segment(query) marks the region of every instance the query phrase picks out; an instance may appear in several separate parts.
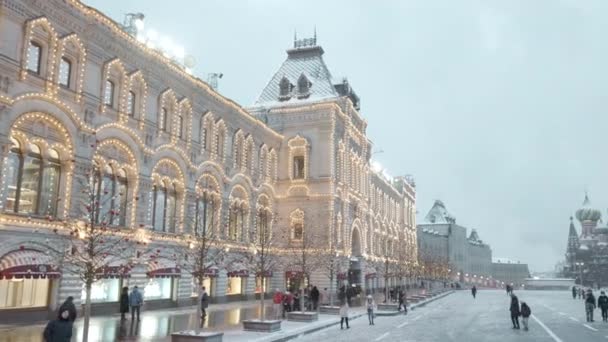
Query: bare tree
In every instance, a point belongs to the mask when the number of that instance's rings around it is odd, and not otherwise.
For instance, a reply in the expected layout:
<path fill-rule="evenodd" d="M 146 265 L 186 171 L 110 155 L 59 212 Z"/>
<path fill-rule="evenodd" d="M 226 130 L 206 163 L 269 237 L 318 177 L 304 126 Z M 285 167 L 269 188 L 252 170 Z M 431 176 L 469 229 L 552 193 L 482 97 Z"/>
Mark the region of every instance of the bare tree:
<path fill-rule="evenodd" d="M 260 205 L 257 209 L 257 230 L 251 231 L 250 242 L 251 251 L 248 255 L 247 263 L 250 267 L 261 280 L 260 303 L 261 321 L 264 321 L 266 317 L 265 312 L 265 292 L 267 278 L 271 277 L 272 272 L 276 270 L 280 262 L 279 256 L 277 252 L 277 246 L 282 237 L 281 231 L 272 232 L 272 224 L 276 215 L 273 215 L 267 205 Z"/>
<path fill-rule="evenodd" d="M 325 247 L 327 244 L 327 239 L 322 235 L 306 229 L 299 230 L 294 233 L 293 229 L 300 229 L 297 227 L 291 227 L 292 231 L 289 235 L 289 240 L 286 248 L 285 263 L 288 268 L 298 273 L 302 280 L 309 279 L 313 272 L 320 268 L 324 255 Z M 301 280 L 299 291 L 302 292 L 304 282 Z M 305 304 L 300 306 L 303 313 L 307 308 Z"/>
<path fill-rule="evenodd" d="M 177 265 L 184 271 L 192 275 L 199 287 L 202 286 L 205 279 L 216 275 L 219 269 L 225 265 L 227 252 L 223 247 L 223 242 L 219 236 L 217 229 L 218 216 L 220 199 L 219 194 L 204 191 L 201 196 L 197 196 L 193 214 L 190 218 L 186 220 L 187 225 L 191 227 L 191 234 L 186 234 L 182 235 L 182 246 L 177 247 L 173 253 Z M 197 317 L 201 318 L 199 324 L 197 324 L 196 332 L 199 333 L 204 324 L 204 318 L 202 314 L 202 299 L 203 293 L 200 287 L 197 292 Z"/>
<path fill-rule="evenodd" d="M 338 278 L 341 272 L 342 264 L 342 260 L 336 247 L 333 243 L 332 246 L 328 251 L 326 251 L 320 261 L 320 267 L 322 268 L 329 279 L 330 283 L 329 292 L 329 305 L 333 307 L 334 299 L 332 289 L 334 285 L 334 280 Z M 338 290 L 338 287 L 335 288 Z"/>
<path fill-rule="evenodd" d="M 146 254 L 146 243 L 136 240 L 133 230 L 122 230 L 117 226 L 124 226 L 126 211 L 126 188 L 121 188 L 117 181 L 117 177 L 105 174 L 98 164 L 93 162 L 92 171 L 83 178 L 77 178 L 81 191 L 77 201 L 78 205 L 75 217 L 68 217 L 65 223 L 66 231 L 54 230 L 60 241 L 60 249 L 51 250 L 67 272 L 78 276 L 84 285 L 85 295 L 85 303 L 83 333 L 83 341 L 87 342 L 91 310 L 91 291 L 93 283 L 103 278 L 110 277 L 121 277 L 127 275 L 135 264 L 139 263 Z M 143 248 L 138 251 L 133 245 L 133 239 L 135 243 Z"/>

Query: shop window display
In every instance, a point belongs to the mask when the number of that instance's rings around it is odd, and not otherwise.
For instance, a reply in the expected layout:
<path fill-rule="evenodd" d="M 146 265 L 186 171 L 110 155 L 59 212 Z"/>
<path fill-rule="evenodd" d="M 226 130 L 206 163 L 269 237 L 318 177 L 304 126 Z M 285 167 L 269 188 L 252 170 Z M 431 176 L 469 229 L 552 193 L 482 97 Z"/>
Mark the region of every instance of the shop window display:
<path fill-rule="evenodd" d="M 148 282 L 144 289 L 144 299 L 149 300 L 170 299 L 172 290 L 172 278 L 150 278 Z"/>
<path fill-rule="evenodd" d="M 47 279 L 4 279 L 0 281 L 0 309 L 23 308 L 46 307 L 48 304 L 49 291 L 51 280 Z"/>
<path fill-rule="evenodd" d="M 119 296 L 121 285 L 120 279 L 102 279 L 93 283 L 91 289 L 91 303 L 116 302 L 119 300 Z M 86 289 L 83 283 L 81 297 L 84 303 L 86 297 Z"/>

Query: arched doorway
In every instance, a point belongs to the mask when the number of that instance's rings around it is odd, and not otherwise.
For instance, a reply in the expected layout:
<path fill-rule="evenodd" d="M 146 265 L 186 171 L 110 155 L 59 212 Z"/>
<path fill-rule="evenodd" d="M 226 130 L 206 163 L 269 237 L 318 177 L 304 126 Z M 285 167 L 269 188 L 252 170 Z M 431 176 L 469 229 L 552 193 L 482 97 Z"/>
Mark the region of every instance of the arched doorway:
<path fill-rule="evenodd" d="M 354 224 L 351 235 L 351 256 L 349 262 L 348 278 L 349 284 L 355 286 L 360 287 L 362 283 L 362 271 L 361 258 L 362 254 L 361 241 L 361 237 L 359 228 Z"/>

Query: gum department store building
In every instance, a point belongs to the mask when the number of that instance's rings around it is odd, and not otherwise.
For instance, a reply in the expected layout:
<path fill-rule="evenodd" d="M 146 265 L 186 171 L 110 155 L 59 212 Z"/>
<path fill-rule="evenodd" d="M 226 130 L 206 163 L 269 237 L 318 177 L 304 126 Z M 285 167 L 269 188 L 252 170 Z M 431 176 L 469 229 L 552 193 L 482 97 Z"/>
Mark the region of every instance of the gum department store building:
<path fill-rule="evenodd" d="M 217 219 L 211 223 L 229 253 L 248 252 L 250 233 L 257 229 L 260 210 L 271 213 L 272 230 L 286 229 L 285 243 L 297 242 L 304 233 L 322 237 L 320 249 L 336 249 L 350 280 L 365 289 L 384 288 L 384 278 L 379 276 L 384 259 L 392 257 L 399 246 L 406 246 L 408 263 L 416 264 L 415 188 L 403 177 L 389 179 L 370 168 L 372 144 L 366 134 L 367 122 L 359 113 L 359 99 L 346 80 L 334 81 L 322 58 L 323 51 L 314 38 L 295 42 L 285 61 L 251 108 L 245 108 L 226 98 L 156 50 L 149 49 L 100 12 L 75 0 L 31 1 L 7 0 L 0 2 L 0 145 L 1 149 L 0 218 L 0 321 L 43 318 L 69 295 L 80 304 L 83 285 L 79 277 L 52 264 L 48 251 L 55 242 L 54 229 L 65 229 L 64 223 L 78 217 L 82 187 L 93 167 L 103 170 L 102 180 L 116 197 L 105 210 L 112 210 L 111 229 L 133 230 L 159 248 L 180 243 L 176 236 L 192 233 L 191 218 L 202 200 Z M 135 266 L 128 276 L 102 275 L 92 288 L 93 313 L 115 312 L 121 286 L 142 287 L 148 309 L 190 305 L 197 287 L 189 273 L 179 271 L 179 265 L 149 263 Z M 262 289 L 255 273 L 235 263 L 210 273 L 205 282 L 215 301 L 252 298 Z M 275 269 L 266 290 L 288 287 L 299 275 L 287 269 Z M 329 277 L 321 270 L 310 275 L 309 283 L 330 288 Z"/>

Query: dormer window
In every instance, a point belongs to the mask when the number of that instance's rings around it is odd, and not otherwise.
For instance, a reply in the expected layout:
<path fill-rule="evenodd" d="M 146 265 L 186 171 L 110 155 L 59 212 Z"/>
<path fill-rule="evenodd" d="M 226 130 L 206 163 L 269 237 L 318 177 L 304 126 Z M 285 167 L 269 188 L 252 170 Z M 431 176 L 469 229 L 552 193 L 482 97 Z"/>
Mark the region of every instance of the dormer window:
<path fill-rule="evenodd" d="M 312 84 L 310 82 L 307 77 L 303 74 L 302 73 L 298 80 L 298 98 L 305 98 L 309 96 L 310 94 L 310 88 Z"/>
<path fill-rule="evenodd" d="M 286 77 L 283 77 L 280 82 L 279 85 L 280 91 L 279 96 L 279 100 L 284 101 L 284 100 L 288 100 L 291 96 L 291 91 L 292 93 L 293 86 L 290 82 Z"/>

